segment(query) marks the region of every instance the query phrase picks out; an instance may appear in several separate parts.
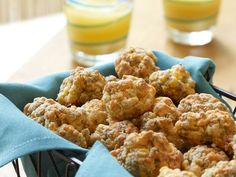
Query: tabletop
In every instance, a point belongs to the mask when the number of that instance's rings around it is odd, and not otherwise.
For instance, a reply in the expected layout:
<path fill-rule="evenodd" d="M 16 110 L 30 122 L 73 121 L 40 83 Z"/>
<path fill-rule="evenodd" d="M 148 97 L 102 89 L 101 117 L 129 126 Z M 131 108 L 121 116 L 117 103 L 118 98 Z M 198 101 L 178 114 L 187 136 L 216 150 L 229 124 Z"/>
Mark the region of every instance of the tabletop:
<path fill-rule="evenodd" d="M 234 20 L 236 16 L 236 1 L 232 0 L 222 1 L 217 25 L 216 27 L 214 40 L 208 45 L 197 47 L 193 47 L 176 44 L 170 41 L 167 36 L 163 14 L 162 0 L 149 0 L 145 1 L 137 0 L 134 3 L 134 11 L 133 13 L 131 27 L 128 39 L 127 46 L 135 46 L 153 50 L 159 50 L 174 56 L 181 57 L 190 55 L 210 58 L 216 63 L 216 71 L 213 79 L 214 84 L 231 92 L 236 93 L 235 71 L 236 67 L 236 24 Z M 9 78 L 8 82 L 25 82 L 46 75 L 53 73 L 71 69 L 77 66 L 71 57 L 71 55 L 67 39 L 67 34 L 65 26 L 35 55 L 13 75 Z"/>

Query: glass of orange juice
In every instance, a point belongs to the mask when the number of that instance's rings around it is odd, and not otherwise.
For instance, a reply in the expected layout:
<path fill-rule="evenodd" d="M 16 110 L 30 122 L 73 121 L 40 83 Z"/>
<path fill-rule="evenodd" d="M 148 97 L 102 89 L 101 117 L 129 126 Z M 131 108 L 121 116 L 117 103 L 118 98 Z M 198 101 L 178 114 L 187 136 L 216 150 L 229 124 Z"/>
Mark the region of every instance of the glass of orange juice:
<path fill-rule="evenodd" d="M 79 63 L 86 66 L 91 66 L 103 62 L 112 60 L 116 58 L 120 50 L 125 47 L 129 29 L 131 19 L 132 7 L 132 0 L 67 0 L 64 7 L 64 11 L 67 18 L 67 23 L 68 35 L 73 56 Z"/>
<path fill-rule="evenodd" d="M 213 35 L 213 31 L 215 27 L 217 19 L 218 13 L 219 15 L 220 0 L 163 0 L 164 12 L 168 33 L 170 38 L 175 42 L 188 45 L 203 45 L 208 43 L 212 41 Z"/>

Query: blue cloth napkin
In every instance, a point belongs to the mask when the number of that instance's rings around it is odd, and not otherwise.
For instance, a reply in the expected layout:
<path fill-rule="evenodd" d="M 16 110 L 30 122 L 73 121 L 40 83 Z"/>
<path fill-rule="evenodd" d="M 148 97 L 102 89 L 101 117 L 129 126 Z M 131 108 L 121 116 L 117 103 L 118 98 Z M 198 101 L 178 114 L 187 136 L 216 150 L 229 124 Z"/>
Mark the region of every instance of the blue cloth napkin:
<path fill-rule="evenodd" d="M 110 155 L 109 151 L 99 142 L 96 142 L 88 153 L 86 158 L 80 168 L 76 174 L 76 177 L 93 177 L 97 176 L 106 177 L 132 177 L 123 167 L 119 165 L 118 161 Z"/>
<path fill-rule="evenodd" d="M 56 98 L 60 85 L 65 77 L 69 76 L 69 72 L 64 72 L 41 78 L 26 84 L 10 83 L 4 83 L 0 84 L 0 153 L 0 166 L 2 166 L 16 158 L 25 156 L 34 152 L 55 149 L 60 149 L 74 151 L 82 155 L 87 156 L 76 176 L 81 177 L 102 177 L 115 176 L 130 177 L 130 174 L 122 167 L 118 163 L 109 153 L 105 147 L 101 143 L 97 143 L 89 150 L 80 147 L 60 137 L 33 121 L 22 113 L 22 109 L 27 102 L 32 102 L 35 97 L 42 96 L 50 98 Z M 197 83 L 196 88 L 198 92 L 202 92 L 209 93 L 217 97 L 218 97 L 217 93 L 212 89 L 208 82 L 212 80 L 215 69 L 215 65 L 211 60 L 206 58 L 188 57 L 180 59 L 170 56 L 160 52 L 154 52 L 158 59 L 157 64 L 162 70 L 170 67 L 176 64 L 182 64 L 190 73 L 193 78 Z M 102 65 L 93 67 L 93 69 L 99 70 L 102 74 L 106 76 L 111 74 L 115 75 L 114 62 Z M 33 177 L 33 167 L 25 160 L 27 167 L 25 169 L 28 176 Z M 46 176 L 50 176 L 50 169 L 47 163 L 43 163 L 47 170 L 41 175 Z M 207 76 L 208 81 L 206 79 Z"/>

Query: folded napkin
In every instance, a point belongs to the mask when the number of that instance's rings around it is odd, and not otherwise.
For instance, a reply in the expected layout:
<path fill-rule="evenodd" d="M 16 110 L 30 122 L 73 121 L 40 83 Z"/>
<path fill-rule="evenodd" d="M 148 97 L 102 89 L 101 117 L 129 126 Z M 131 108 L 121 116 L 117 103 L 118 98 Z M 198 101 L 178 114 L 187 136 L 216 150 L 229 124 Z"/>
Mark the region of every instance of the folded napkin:
<path fill-rule="evenodd" d="M 69 75 L 69 72 L 64 72 L 41 78 L 26 84 L 16 84 L 4 83 L 0 84 L 0 154 L 0 166 L 2 166 L 16 158 L 24 156 L 23 161 L 26 167 L 25 170 L 28 176 L 33 177 L 35 173 L 27 155 L 39 151 L 43 151 L 55 149 L 59 149 L 76 152 L 78 154 L 78 158 L 86 158 L 76 175 L 79 177 L 102 177 L 115 176 L 130 177 L 130 174 L 122 167 L 118 163 L 109 153 L 101 143 L 97 143 L 89 150 L 80 147 L 60 137 L 33 121 L 22 113 L 22 109 L 27 102 L 32 102 L 35 97 L 42 96 L 55 99 L 63 79 Z M 161 69 L 166 69 L 176 64 L 182 64 L 190 73 L 193 78 L 197 83 L 196 88 L 198 92 L 202 92 L 209 93 L 217 97 L 218 97 L 217 93 L 212 89 L 208 82 L 211 82 L 215 69 L 215 65 L 211 60 L 206 58 L 188 57 L 180 59 L 170 56 L 160 52 L 154 52 L 158 59 L 157 64 Z M 103 75 L 115 74 L 114 63 L 109 63 L 102 65 L 93 67 L 93 69 L 99 70 Z M 45 159 L 42 164 L 44 169 L 42 176 L 53 176 L 51 170 L 50 166 Z M 64 170 L 64 167 L 59 169 Z"/>

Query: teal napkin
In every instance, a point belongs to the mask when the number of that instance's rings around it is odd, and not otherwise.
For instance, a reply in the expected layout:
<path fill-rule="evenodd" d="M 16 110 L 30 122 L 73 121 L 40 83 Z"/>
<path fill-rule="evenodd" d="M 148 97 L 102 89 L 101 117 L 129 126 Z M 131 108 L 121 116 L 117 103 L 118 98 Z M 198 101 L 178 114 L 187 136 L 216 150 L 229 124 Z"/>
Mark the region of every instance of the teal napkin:
<path fill-rule="evenodd" d="M 76 177 L 98 177 L 96 176 L 103 177 L 133 177 L 121 166 L 120 166 L 116 159 L 112 157 L 111 156 L 109 152 L 100 142 L 96 142 L 88 153 L 86 158 L 77 173 L 76 172 Z"/>
<path fill-rule="evenodd" d="M 90 150 L 84 149 L 60 137 L 33 121 L 22 113 L 22 109 L 27 102 L 32 102 L 35 97 L 42 96 L 50 98 L 56 98 L 60 85 L 65 77 L 69 75 L 69 72 L 65 72 L 44 77 L 25 84 L 9 83 L 4 83 L 0 84 L 0 154 L 0 167 L 17 158 L 24 156 L 23 161 L 27 168 L 25 168 L 27 175 L 31 177 L 35 176 L 35 173 L 27 155 L 36 152 L 54 149 L 58 150 L 59 149 L 77 152 L 78 158 L 82 157 L 86 157 L 76 176 L 83 177 L 83 176 L 90 177 L 100 177 L 115 176 L 129 177 L 131 175 L 122 168 L 118 163 L 109 153 L 105 147 L 100 143 L 96 143 Z M 183 59 L 179 59 L 160 52 L 154 52 L 158 59 L 157 64 L 161 69 L 166 69 L 176 64 L 182 64 L 190 73 L 193 78 L 197 83 L 196 88 L 198 92 L 202 92 L 209 93 L 217 97 L 218 97 L 217 93 L 212 89 L 208 82 L 211 82 L 215 69 L 215 65 L 210 59 L 193 57 L 187 57 Z M 93 69 L 99 70 L 102 74 L 106 76 L 111 74 L 115 75 L 114 63 L 108 63 L 103 65 L 93 67 Z M 46 167 L 42 175 L 43 176 L 54 176 L 49 165 L 45 159 L 43 166 Z"/>

